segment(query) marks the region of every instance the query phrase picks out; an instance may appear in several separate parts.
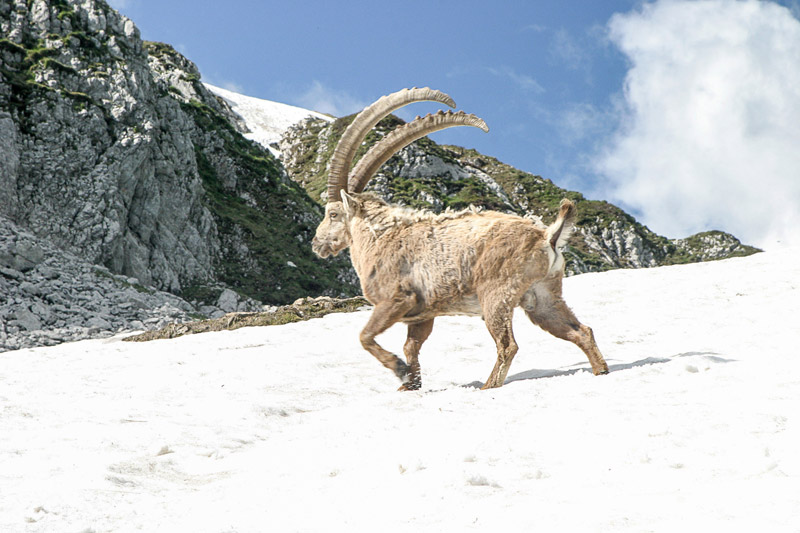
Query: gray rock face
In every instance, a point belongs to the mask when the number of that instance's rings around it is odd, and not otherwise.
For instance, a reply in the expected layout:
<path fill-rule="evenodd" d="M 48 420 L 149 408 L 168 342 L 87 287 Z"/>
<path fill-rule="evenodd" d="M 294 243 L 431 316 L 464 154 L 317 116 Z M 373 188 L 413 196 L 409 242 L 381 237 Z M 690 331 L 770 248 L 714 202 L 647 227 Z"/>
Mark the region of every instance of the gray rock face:
<path fill-rule="evenodd" d="M 0 215 L 0 258 L 4 258 L 0 268 L 0 352 L 9 350 L 112 335 L 121 332 L 162 328 L 168 323 L 189 321 L 198 318 L 217 318 L 229 311 L 260 311 L 265 308 L 260 302 L 244 297 L 228 289 L 218 289 L 227 296 L 225 301 L 220 297 L 220 304 L 233 301 L 233 308 L 188 302 L 172 294 L 144 286 L 135 278 L 114 274 L 104 267 L 89 262 L 25 231 Z M 20 250 L 26 251 L 34 249 L 38 261 L 24 273 L 6 265 L 18 260 Z"/>
<path fill-rule="evenodd" d="M 82 261 L 82 294 L 105 294 L 103 290 L 90 291 L 91 265 L 146 291 L 169 291 L 196 303 L 200 313 L 212 316 L 223 311 L 216 305 L 221 293 L 234 294 L 236 310 L 260 308 L 262 302 L 282 304 L 310 294 L 349 295 L 358 291 L 339 263 L 324 263 L 314 257 L 308 244 L 322 211 L 286 174 L 278 161 L 266 150 L 240 136 L 243 124 L 224 102 L 211 94 L 200 82 L 197 67 L 166 44 L 141 42 L 136 26 L 101 0 L 17 0 L 0 2 L 0 218 L 21 237 L 0 247 L 0 287 L 14 293 L 2 293 L 5 312 L 0 318 L 13 336 L 74 326 L 102 333 L 137 324 L 149 327 L 155 317 L 139 315 L 154 306 L 159 317 L 174 313 L 137 290 L 125 291 L 127 299 L 94 305 L 101 309 L 131 309 L 129 314 L 66 314 L 74 291 L 53 293 L 58 302 L 43 301 L 36 291 L 64 281 L 58 260 Z M 4 341 L 6 347 L 23 345 L 16 341 Z"/>
<path fill-rule="evenodd" d="M 204 189 L 198 176 L 191 137 L 194 125 L 175 99 L 163 93 L 150 70 L 148 56 L 132 22 L 109 8 L 104 2 L 87 0 L 57 3 L 37 0 L 28 7 L 25 1 L 15 1 L 12 12 L 0 13 L 1 33 L 10 36 L 0 55 L 4 70 L 19 77 L 4 76 L 0 102 L 6 110 L 0 117 L 0 155 L 6 163 L 0 175 L 0 213 L 40 236 L 95 263 L 163 289 L 177 291 L 189 280 L 208 280 L 214 277 L 213 257 L 220 244 L 211 215 L 203 204 Z M 31 50 L 38 50 L 43 60 L 33 63 Z"/>
<path fill-rule="evenodd" d="M 195 292 L 198 286 L 222 284 L 264 302 L 284 303 L 309 294 L 354 292 L 355 286 L 337 281 L 337 267 L 316 260 L 308 244 L 322 213 L 268 151 L 240 136 L 243 124 L 222 99 L 217 98 L 202 85 L 197 67 L 167 44 L 142 42 L 136 26 L 101 0 L 17 0 L 0 8 L 0 145 L 0 155 L 6 163 L 0 173 L 0 213 L 32 233 L 116 273 L 136 278 L 140 283 L 178 294 Z M 285 268 L 289 260 L 301 268 Z M 281 229 L 267 231 L 264 225 Z"/>
<path fill-rule="evenodd" d="M 123 331 L 161 327 L 170 321 L 188 321 L 193 315 L 193 306 L 176 296 L 140 285 L 135 279 L 113 274 L 105 267 L 94 265 L 23 230 L 0 215 L 0 317 L 0 351 L 43 345 L 100 336 L 107 336 Z M 8 264 L 15 265 L 24 264 L 25 273 Z"/>
<path fill-rule="evenodd" d="M 6 267 L 20 272 L 21 273 L 28 272 L 44 260 L 44 253 L 39 245 L 32 241 L 20 237 L 19 239 L 9 242 L 4 248 L 0 249 L 0 267 Z"/>
<path fill-rule="evenodd" d="M 0 111 L 0 161 L 3 161 L 0 165 L 0 206 L 5 206 L 4 208 L 0 207 L 9 211 L 16 211 L 17 207 L 16 192 L 16 179 L 19 167 L 19 156 L 17 144 L 17 139 L 16 128 L 10 114 Z"/>

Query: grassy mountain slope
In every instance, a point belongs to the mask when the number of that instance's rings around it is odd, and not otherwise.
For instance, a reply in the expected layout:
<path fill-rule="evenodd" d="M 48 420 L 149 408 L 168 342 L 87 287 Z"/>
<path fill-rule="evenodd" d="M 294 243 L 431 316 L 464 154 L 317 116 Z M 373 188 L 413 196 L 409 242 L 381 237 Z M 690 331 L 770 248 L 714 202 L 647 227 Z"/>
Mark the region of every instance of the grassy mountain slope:
<path fill-rule="evenodd" d="M 567 251 L 569 272 L 573 273 L 623 268 L 632 268 L 703 261 L 752 254 L 759 250 L 740 243 L 734 236 L 718 231 L 704 233 L 684 239 L 670 240 L 651 231 L 621 209 L 607 202 L 588 200 L 580 193 L 563 189 L 544 178 L 517 169 L 471 149 L 438 144 L 426 138 L 413 143 L 390 159 L 378 172 L 367 188 L 391 202 L 438 211 L 448 208 L 457 209 L 472 205 L 514 213 L 523 216 L 539 216 L 547 223 L 555 217 L 561 199 L 567 197 L 576 202 L 578 207 L 577 230 L 571 238 Z M 339 138 L 355 116 L 348 116 L 329 123 L 318 120 L 308 120 L 289 130 L 281 143 L 282 159 L 290 176 L 303 186 L 314 200 L 323 202 L 326 189 L 327 165 Z M 374 131 L 370 133 L 356 155 L 356 161 L 389 130 L 402 123 L 398 117 L 390 116 L 380 122 Z"/>

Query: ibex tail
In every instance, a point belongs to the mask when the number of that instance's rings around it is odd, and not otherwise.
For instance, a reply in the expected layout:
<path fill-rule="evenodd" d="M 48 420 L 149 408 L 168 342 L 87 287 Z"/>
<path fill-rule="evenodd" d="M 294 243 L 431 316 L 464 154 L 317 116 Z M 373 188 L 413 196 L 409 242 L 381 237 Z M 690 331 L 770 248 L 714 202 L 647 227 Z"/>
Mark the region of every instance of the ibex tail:
<path fill-rule="evenodd" d="M 553 251 L 556 252 L 565 245 L 573 229 L 573 223 L 576 212 L 576 208 L 574 203 L 568 199 L 565 198 L 561 201 L 559 214 L 555 222 L 547 228 L 546 236 Z"/>

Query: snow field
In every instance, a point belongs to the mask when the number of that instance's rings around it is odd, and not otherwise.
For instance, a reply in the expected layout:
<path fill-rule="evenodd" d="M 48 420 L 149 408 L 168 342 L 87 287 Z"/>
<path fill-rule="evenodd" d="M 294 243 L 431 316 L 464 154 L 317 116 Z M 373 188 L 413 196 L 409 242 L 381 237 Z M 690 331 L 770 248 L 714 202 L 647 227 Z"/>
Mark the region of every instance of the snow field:
<path fill-rule="evenodd" d="M 539 330 L 518 312 L 514 330 L 520 348 L 503 389 L 477 391 L 495 363 L 494 344 L 479 318 L 441 317 L 422 350 L 423 392 L 399 393 L 397 380 L 357 344 L 369 311 L 335 315 L 303 323 L 205 334 L 139 344 L 105 339 L 0 354 L 0 531 L 238 531 L 622 531 L 800 531 L 800 477 L 798 409 L 800 374 L 795 359 L 800 336 L 797 250 L 788 249 L 714 263 L 583 275 L 565 280 L 565 297 L 581 320 L 592 326 L 612 372 L 595 378 L 580 350 Z M 385 347 L 398 353 L 406 335 L 401 325 L 378 338 Z"/>

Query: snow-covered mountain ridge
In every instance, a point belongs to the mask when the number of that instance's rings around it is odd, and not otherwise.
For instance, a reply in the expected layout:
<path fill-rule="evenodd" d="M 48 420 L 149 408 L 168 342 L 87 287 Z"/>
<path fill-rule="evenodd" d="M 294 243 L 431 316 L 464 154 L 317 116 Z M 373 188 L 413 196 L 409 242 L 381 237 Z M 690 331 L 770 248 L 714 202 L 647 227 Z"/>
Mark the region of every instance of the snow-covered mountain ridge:
<path fill-rule="evenodd" d="M 280 155 L 277 145 L 281 138 L 290 127 L 308 118 L 313 118 L 331 122 L 333 118 L 323 114 L 298 107 L 244 95 L 205 83 L 204 85 L 215 94 L 225 100 L 233 111 L 242 117 L 248 131 L 244 133 L 245 137 L 256 142 L 271 150 L 274 155 Z"/>
<path fill-rule="evenodd" d="M 533 327 L 521 313 L 514 319 L 519 349 L 505 387 L 490 391 L 475 390 L 494 365 L 494 345 L 479 318 L 441 317 L 422 351 L 423 391 L 396 393 L 397 380 L 359 346 L 358 335 L 370 312 L 332 315 L 302 323 L 196 335 L 147 343 L 122 343 L 119 337 L 0 354 L 0 530 L 9 532 L 104 531 L 290 532 L 299 531 L 545 531 L 670 532 L 674 531 L 795 532 L 800 521 L 800 421 L 796 405 L 800 392 L 800 367 L 794 364 L 800 336 L 800 267 L 797 248 L 714 262 L 589 274 L 565 279 L 565 297 L 582 320 L 592 326 L 612 372 L 595 378 L 580 350 Z M 398 352 L 404 340 L 404 328 L 397 326 L 380 338 L 384 346 Z"/>

